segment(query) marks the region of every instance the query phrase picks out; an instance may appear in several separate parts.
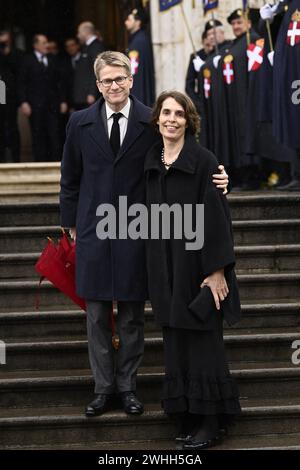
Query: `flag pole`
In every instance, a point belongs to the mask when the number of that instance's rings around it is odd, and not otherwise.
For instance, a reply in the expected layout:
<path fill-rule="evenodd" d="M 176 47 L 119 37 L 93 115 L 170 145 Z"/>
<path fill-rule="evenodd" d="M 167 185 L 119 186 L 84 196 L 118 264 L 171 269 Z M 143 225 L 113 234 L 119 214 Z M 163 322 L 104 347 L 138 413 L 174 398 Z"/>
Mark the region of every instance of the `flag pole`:
<path fill-rule="evenodd" d="M 270 52 L 273 52 L 274 50 L 273 42 L 272 37 L 270 25 L 270 20 L 267 19 L 266 21 L 266 25 L 267 31 L 269 42 L 270 48 Z M 265 4 L 268 2 L 265 0 Z"/>
<path fill-rule="evenodd" d="M 189 35 L 190 40 L 192 45 L 193 51 L 194 56 L 198 55 L 197 54 L 196 48 L 193 40 L 191 32 L 189 26 L 183 6 L 183 2 L 181 2 L 180 5 L 181 11 L 184 21 L 186 27 Z"/>
<path fill-rule="evenodd" d="M 211 12 L 213 24 L 214 35 L 215 39 L 215 50 L 217 54 L 219 53 L 219 49 L 217 41 L 216 27 L 215 22 L 214 11 L 212 10 Z"/>
<path fill-rule="evenodd" d="M 247 30 L 246 34 L 247 42 L 247 46 L 251 45 L 250 44 L 250 34 L 248 20 L 249 22 L 249 12 L 248 1 L 246 1 L 245 10 L 244 10 L 246 22 L 247 22 Z"/>

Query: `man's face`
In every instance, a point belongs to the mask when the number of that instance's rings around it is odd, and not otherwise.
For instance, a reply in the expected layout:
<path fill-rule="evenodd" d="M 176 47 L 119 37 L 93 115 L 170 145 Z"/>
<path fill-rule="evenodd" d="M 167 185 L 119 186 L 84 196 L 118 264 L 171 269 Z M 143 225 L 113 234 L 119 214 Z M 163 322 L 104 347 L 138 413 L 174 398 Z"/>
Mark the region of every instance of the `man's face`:
<path fill-rule="evenodd" d="M 127 18 L 124 23 L 126 28 L 129 33 L 136 31 L 139 27 L 140 22 L 136 20 L 135 19 L 133 14 L 129 14 Z"/>
<path fill-rule="evenodd" d="M 34 49 L 42 54 L 46 55 L 48 52 L 48 40 L 46 36 L 42 35 L 38 36 L 38 40 L 35 44 L 34 47 Z"/>
<path fill-rule="evenodd" d="M 214 34 L 213 35 L 213 30 L 209 30 L 207 33 L 206 37 L 203 40 L 203 47 L 206 54 L 208 54 L 213 51 L 215 43 Z"/>
<path fill-rule="evenodd" d="M 85 30 L 84 26 L 80 25 L 79 26 L 77 32 L 77 37 L 81 44 L 85 44 L 87 39 L 86 31 Z"/>
<path fill-rule="evenodd" d="M 69 40 L 65 42 L 65 49 L 69 56 L 70 55 L 72 57 L 76 55 L 80 50 L 80 47 L 78 43 L 74 40 Z"/>
<path fill-rule="evenodd" d="M 232 27 L 233 33 L 236 38 L 239 37 L 246 32 L 248 27 L 250 30 L 251 24 L 249 20 L 248 22 L 245 18 L 241 17 L 231 21 L 231 25 Z"/>
<path fill-rule="evenodd" d="M 57 55 L 59 52 L 58 44 L 54 41 L 48 41 L 47 48 L 49 54 Z"/>
<path fill-rule="evenodd" d="M 3 51 L 4 54 L 8 54 L 10 52 L 11 48 L 11 38 L 10 34 L 6 33 L 0 35 L 0 41 Z"/>
<path fill-rule="evenodd" d="M 117 108 L 122 110 L 122 107 L 126 105 L 131 89 L 133 85 L 133 80 L 132 76 L 127 73 L 125 67 L 115 66 L 110 66 L 106 65 L 100 72 L 100 76 L 98 79 L 97 83 L 99 90 L 102 94 L 105 100 L 113 109 Z M 110 86 L 105 86 L 105 80 L 115 80 L 120 77 L 126 77 L 123 84 L 118 84 L 114 81 L 112 82 Z"/>
<path fill-rule="evenodd" d="M 215 30 L 215 32 L 213 28 L 207 31 L 207 35 L 208 47 L 212 47 L 215 48 L 216 44 L 216 40 L 218 45 L 224 42 L 225 36 L 223 28 L 217 26 Z"/>

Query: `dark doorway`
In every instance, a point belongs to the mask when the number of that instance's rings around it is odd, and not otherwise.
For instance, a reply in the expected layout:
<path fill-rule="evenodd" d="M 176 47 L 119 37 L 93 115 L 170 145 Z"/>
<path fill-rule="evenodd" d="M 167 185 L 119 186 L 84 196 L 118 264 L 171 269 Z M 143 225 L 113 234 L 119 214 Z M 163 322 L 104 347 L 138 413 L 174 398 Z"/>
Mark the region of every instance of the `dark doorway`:
<path fill-rule="evenodd" d="M 93 22 L 99 30 L 103 38 L 107 48 L 118 50 L 122 51 L 126 49 L 127 35 L 124 27 L 124 23 L 126 12 L 140 4 L 141 2 L 137 0 L 8 0 L 0 0 L 0 9 L 1 13 L 0 24 L 0 28 L 9 28 L 14 32 L 17 43 L 17 45 L 29 50 L 31 46 L 31 41 L 34 34 L 38 32 L 45 33 L 50 39 L 56 39 L 61 45 L 65 38 L 75 35 L 77 26 L 82 21 L 88 20 Z"/>

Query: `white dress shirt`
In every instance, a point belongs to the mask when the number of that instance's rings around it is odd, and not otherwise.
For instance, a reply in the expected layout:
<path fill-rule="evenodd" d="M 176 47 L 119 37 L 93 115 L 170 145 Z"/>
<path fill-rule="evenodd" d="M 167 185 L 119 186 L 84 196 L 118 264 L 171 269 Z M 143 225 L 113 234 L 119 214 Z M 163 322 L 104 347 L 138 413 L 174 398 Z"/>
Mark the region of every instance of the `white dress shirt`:
<path fill-rule="evenodd" d="M 44 64 L 47 68 L 48 64 L 48 60 L 47 56 L 42 54 L 39 52 L 35 50 L 34 52 L 39 62 Z"/>
<path fill-rule="evenodd" d="M 93 36 L 91 36 L 86 42 L 86 46 L 89 46 L 96 38 L 97 40 L 97 36 L 95 35 Z"/>
<path fill-rule="evenodd" d="M 124 139 L 127 131 L 129 114 L 130 113 L 131 101 L 129 97 L 127 103 L 119 112 L 123 115 L 119 120 L 120 134 L 120 145 L 122 145 Z M 110 138 L 112 126 L 113 124 L 113 119 L 112 115 L 116 112 L 111 109 L 107 103 L 108 102 L 105 102 L 106 110 L 107 122 L 108 134 L 109 138 Z"/>

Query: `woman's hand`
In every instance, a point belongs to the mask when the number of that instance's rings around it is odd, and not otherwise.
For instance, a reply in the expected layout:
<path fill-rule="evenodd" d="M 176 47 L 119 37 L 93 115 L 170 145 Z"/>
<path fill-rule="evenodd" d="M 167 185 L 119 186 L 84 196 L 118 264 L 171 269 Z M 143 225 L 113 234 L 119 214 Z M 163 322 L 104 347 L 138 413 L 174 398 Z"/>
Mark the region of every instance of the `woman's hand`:
<path fill-rule="evenodd" d="M 227 194 L 228 191 L 227 188 L 229 181 L 228 175 L 225 170 L 223 165 L 219 165 L 218 168 L 220 171 L 220 173 L 218 174 L 213 174 L 213 183 L 217 185 L 217 188 L 223 189 L 223 194 Z"/>
<path fill-rule="evenodd" d="M 226 280 L 224 274 L 224 269 L 222 268 L 205 278 L 200 287 L 206 286 L 210 288 L 214 299 L 217 310 L 220 310 L 220 302 L 224 300 L 228 296 L 229 291 Z"/>

